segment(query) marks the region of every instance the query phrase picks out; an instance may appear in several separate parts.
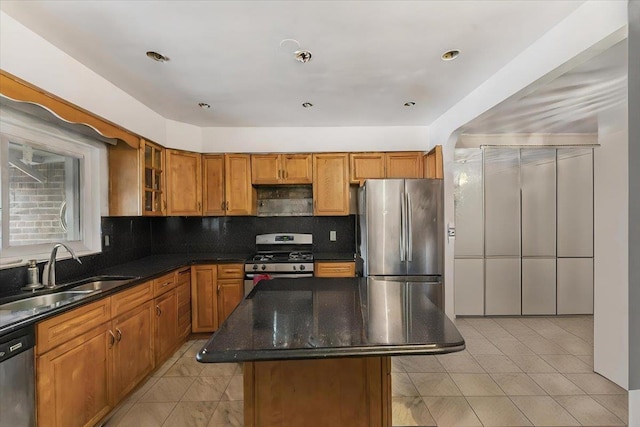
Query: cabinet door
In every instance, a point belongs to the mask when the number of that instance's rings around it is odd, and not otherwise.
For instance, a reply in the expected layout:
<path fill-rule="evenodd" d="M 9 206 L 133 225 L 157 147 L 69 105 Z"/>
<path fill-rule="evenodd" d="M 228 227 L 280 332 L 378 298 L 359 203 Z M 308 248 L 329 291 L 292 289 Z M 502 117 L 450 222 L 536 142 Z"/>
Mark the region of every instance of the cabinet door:
<path fill-rule="evenodd" d="M 419 152 L 391 152 L 385 154 L 386 163 L 385 167 L 386 171 L 386 178 L 423 178 L 423 153 Z"/>
<path fill-rule="evenodd" d="M 424 178 L 443 179 L 443 163 L 442 146 L 437 144 L 431 151 L 424 156 Z"/>
<path fill-rule="evenodd" d="M 280 163 L 280 156 L 276 154 L 253 154 L 251 157 L 251 181 L 253 185 L 262 184 L 278 184 L 280 181 L 283 175 Z"/>
<path fill-rule="evenodd" d="M 280 157 L 281 161 L 281 165 L 283 172 L 282 184 L 308 184 L 312 183 L 312 160 L 310 154 L 282 154 Z"/>
<path fill-rule="evenodd" d="M 520 206 L 519 151 L 512 149 L 486 149 L 484 153 L 485 160 L 484 173 L 485 203 L 485 256 L 520 256 Z"/>
<path fill-rule="evenodd" d="M 349 153 L 350 165 L 350 183 L 360 183 L 366 179 L 380 179 L 385 178 L 385 162 L 384 153 Z"/>
<path fill-rule="evenodd" d="M 455 221 L 456 234 L 455 239 L 455 257 L 482 257 L 484 253 L 484 225 L 483 206 L 482 149 L 456 149 L 454 156 L 454 187 Z"/>
<path fill-rule="evenodd" d="M 314 215 L 319 216 L 328 216 L 349 215 L 349 197 L 348 164 L 348 155 L 343 153 L 341 154 L 313 154 L 313 172 L 314 178 L 313 183 Z"/>
<path fill-rule="evenodd" d="M 164 215 L 166 210 L 166 196 L 165 189 L 166 185 L 164 173 L 165 167 L 165 149 L 142 139 L 140 141 L 140 163 L 142 166 L 141 179 L 143 190 L 142 211 L 144 215 L 149 215 L 153 216 Z M 120 170 L 116 172 L 113 176 L 120 174 Z"/>
<path fill-rule="evenodd" d="M 37 374 L 36 394 L 38 427 L 76 427 L 93 426 L 110 411 L 110 352 L 115 340 L 109 333 L 110 323 L 105 323 L 69 341 L 37 358 L 36 364 Z"/>
<path fill-rule="evenodd" d="M 455 315 L 484 315 L 484 259 L 454 259 L 454 276 L 455 282 L 454 286 L 455 294 Z"/>
<path fill-rule="evenodd" d="M 532 256 L 555 257 L 556 251 L 556 149 L 521 149 L 522 217 L 522 256 Z"/>
<path fill-rule="evenodd" d="M 197 153 L 186 152 L 174 150 L 168 150 L 166 163 L 167 167 L 168 206 L 167 215 L 202 215 L 201 155 Z"/>
<path fill-rule="evenodd" d="M 557 174 L 558 207 L 557 212 L 557 256 L 562 257 L 593 257 L 593 172 L 592 149 L 587 149 L 558 149 Z"/>
<path fill-rule="evenodd" d="M 485 313 L 488 315 L 521 315 L 521 262 L 520 258 L 503 258 L 501 259 L 485 259 Z"/>
<path fill-rule="evenodd" d="M 593 302 L 594 298 L 593 279 L 593 258 L 557 258 L 557 312 L 559 315 L 572 314 L 593 314 Z"/>
<path fill-rule="evenodd" d="M 208 216 L 221 216 L 225 214 L 225 208 L 224 204 L 225 200 L 224 188 L 225 184 L 224 165 L 224 155 L 204 155 L 202 160 L 203 166 L 203 215 Z"/>
<path fill-rule="evenodd" d="M 177 342 L 177 301 L 175 289 L 172 290 L 162 295 L 154 300 L 155 304 L 156 317 L 155 324 L 155 346 L 156 364 L 158 365 L 169 357 L 174 350 Z"/>
<path fill-rule="evenodd" d="M 218 326 L 217 287 L 217 269 L 215 265 L 200 265 L 192 267 L 191 276 L 192 316 L 192 332 L 212 332 L 216 330 Z"/>
<path fill-rule="evenodd" d="M 236 307 L 240 303 L 244 296 L 243 283 L 243 279 L 223 279 L 217 281 L 217 301 L 218 307 L 219 325 L 223 323 L 229 315 Z"/>
<path fill-rule="evenodd" d="M 191 332 L 191 273 L 189 268 L 177 272 L 178 282 L 176 289 L 178 310 L 177 317 L 178 337 L 184 338 L 188 336 Z"/>
<path fill-rule="evenodd" d="M 251 164 L 250 155 L 240 154 L 225 154 L 225 181 L 226 215 L 255 215 L 256 195 L 251 183 Z"/>
<path fill-rule="evenodd" d="M 114 319 L 112 324 L 113 332 L 116 336 L 116 343 L 113 348 L 113 356 L 112 361 L 114 405 L 152 371 L 155 365 L 153 350 L 154 346 L 152 329 L 154 312 L 152 300 L 137 307 Z"/>
<path fill-rule="evenodd" d="M 331 277 L 335 278 L 342 277 L 355 277 L 355 262 L 316 262 L 314 268 L 314 277 L 325 277 L 329 278 Z"/>
<path fill-rule="evenodd" d="M 556 315 L 556 258 L 536 258 L 534 259 L 522 258 L 522 315 Z"/>

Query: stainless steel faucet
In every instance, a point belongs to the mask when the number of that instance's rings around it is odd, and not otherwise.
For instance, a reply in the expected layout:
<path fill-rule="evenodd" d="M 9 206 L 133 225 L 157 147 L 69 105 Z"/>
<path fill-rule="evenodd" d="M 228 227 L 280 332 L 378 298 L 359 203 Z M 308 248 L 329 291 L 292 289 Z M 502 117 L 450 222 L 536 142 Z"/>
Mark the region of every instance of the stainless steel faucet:
<path fill-rule="evenodd" d="M 63 243 L 56 243 L 53 247 L 50 256 L 49 260 L 44 268 L 43 275 L 43 285 L 47 288 L 51 289 L 56 287 L 55 274 L 55 268 L 57 251 L 60 246 L 64 247 L 72 256 L 76 261 L 81 264 L 81 261 L 70 247 Z"/>

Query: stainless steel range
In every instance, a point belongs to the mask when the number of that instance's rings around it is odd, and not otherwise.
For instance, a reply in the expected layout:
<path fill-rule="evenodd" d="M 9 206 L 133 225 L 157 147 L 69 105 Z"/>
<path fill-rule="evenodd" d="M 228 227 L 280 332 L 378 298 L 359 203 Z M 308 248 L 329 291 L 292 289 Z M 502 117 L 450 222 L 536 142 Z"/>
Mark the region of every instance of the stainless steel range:
<path fill-rule="evenodd" d="M 313 239 L 312 234 L 279 233 L 275 234 L 264 234 L 256 236 L 256 254 L 245 263 L 245 279 L 244 286 L 246 296 L 253 287 L 255 281 L 261 278 L 303 278 L 313 277 L 314 268 L 312 250 Z"/>

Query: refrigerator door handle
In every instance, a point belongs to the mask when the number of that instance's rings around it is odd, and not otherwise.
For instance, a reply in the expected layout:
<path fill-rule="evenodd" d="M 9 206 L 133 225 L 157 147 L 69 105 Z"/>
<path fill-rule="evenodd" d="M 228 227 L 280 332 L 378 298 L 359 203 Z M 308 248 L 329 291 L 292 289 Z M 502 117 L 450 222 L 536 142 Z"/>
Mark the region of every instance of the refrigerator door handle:
<path fill-rule="evenodd" d="M 399 244 L 400 248 L 400 261 L 405 262 L 406 239 L 405 238 L 406 236 L 405 209 L 404 193 L 401 193 L 400 203 L 401 207 L 400 220 L 400 240 Z"/>
<path fill-rule="evenodd" d="M 412 236 L 413 231 L 412 228 L 412 208 L 410 195 L 408 192 L 406 195 L 406 199 L 407 233 L 407 261 L 411 262 L 412 260 L 413 247 Z"/>

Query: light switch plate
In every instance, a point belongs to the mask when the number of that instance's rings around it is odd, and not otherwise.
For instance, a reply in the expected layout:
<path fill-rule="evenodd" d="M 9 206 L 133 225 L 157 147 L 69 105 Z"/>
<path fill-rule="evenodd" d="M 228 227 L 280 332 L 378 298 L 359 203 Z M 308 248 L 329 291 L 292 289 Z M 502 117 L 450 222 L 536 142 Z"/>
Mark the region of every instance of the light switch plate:
<path fill-rule="evenodd" d="M 336 241 L 336 232 L 335 230 L 331 230 L 330 233 L 330 241 Z"/>

